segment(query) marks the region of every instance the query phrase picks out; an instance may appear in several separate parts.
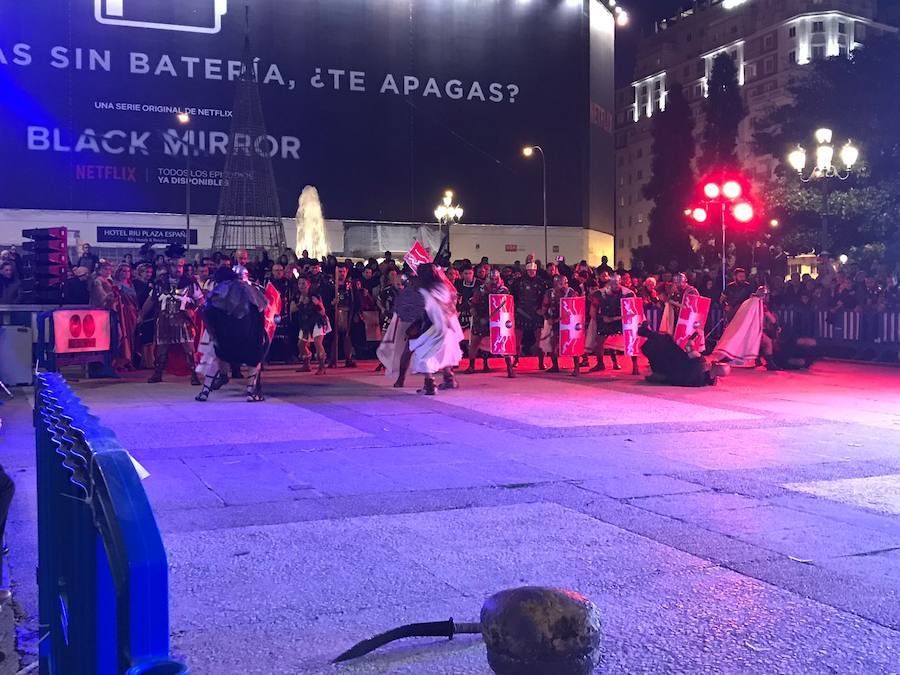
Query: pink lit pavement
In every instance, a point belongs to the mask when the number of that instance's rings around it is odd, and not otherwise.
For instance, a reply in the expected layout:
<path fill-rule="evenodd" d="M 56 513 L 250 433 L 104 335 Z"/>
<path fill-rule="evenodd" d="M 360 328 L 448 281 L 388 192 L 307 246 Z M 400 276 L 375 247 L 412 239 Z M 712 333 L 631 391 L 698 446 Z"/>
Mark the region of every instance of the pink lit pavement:
<path fill-rule="evenodd" d="M 416 396 L 417 377 L 398 391 L 368 363 L 318 376 L 277 366 L 265 374 L 266 403 L 247 404 L 238 385 L 230 385 L 201 405 L 186 382 L 93 381 L 74 384 L 78 394 L 152 474 L 145 482 L 169 553 L 173 649 L 197 674 L 264 673 L 488 673 L 483 646 L 479 638 L 404 642 L 339 668 L 328 661 L 357 640 L 409 621 L 474 620 L 487 594 L 523 584 L 559 585 L 582 592 L 598 604 L 604 617 L 604 663 L 600 672 L 889 673 L 900 669 L 900 369 L 827 362 L 797 373 L 737 372 L 713 388 L 683 389 L 650 385 L 624 371 L 574 377 L 539 373 L 529 358 L 515 380 L 506 379 L 498 359 L 492 374 L 460 375 L 461 388 L 432 397 Z M 9 533 L 11 574 L 27 627 L 34 619 L 34 528 L 33 443 L 28 399 L 22 392 L 4 411 L 2 462 L 19 483 Z"/>

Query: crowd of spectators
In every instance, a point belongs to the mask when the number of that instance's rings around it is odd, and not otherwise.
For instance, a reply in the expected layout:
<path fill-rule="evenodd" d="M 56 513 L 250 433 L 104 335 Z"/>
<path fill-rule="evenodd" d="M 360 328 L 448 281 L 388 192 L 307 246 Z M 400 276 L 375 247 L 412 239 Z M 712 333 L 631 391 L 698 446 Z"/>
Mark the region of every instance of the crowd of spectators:
<path fill-rule="evenodd" d="M 339 261 L 334 255 L 315 260 L 287 249 L 275 258 L 265 251 L 204 254 L 196 251 L 178 270 L 183 283 L 193 283 L 208 293 L 216 267 L 243 264 L 250 279 L 263 285 L 271 281 L 282 296 L 283 327 L 295 326 L 297 299 L 302 292 L 318 298 L 329 317 L 339 317 L 336 331 L 346 363 L 352 364 L 355 355 L 373 356 L 377 342 L 391 317 L 393 300 L 402 284 L 403 262 L 387 252 L 379 259 Z M 138 366 L 152 357 L 146 353 L 152 342 L 153 312 L 141 312 L 156 283 L 171 276 L 172 251 L 161 252 L 148 246 L 124 255 L 114 263 L 95 254 L 89 244 L 83 244 L 62 289 L 62 304 L 109 308 L 132 335 L 124 337 L 122 367 Z M 770 308 L 838 312 L 851 311 L 870 313 L 900 310 L 900 287 L 896 278 L 884 267 L 863 268 L 853 264 L 836 264 L 821 271 L 815 279 L 810 274 L 788 273 L 787 256 L 776 246 L 746 273 L 749 287 L 767 286 Z M 614 268 L 605 256 L 595 268 L 583 260 L 571 265 L 563 258 L 543 264 L 530 255 L 525 261 L 496 265 L 485 257 L 479 261 L 455 260 L 446 272 L 459 291 L 461 318 L 467 316 L 471 289 L 483 283 L 492 269 L 498 270 L 504 284 L 514 291 L 526 277 L 526 266 L 537 265 L 537 278 L 549 288 L 555 275 L 565 276 L 576 293 L 590 297 L 605 286 L 615 273 L 622 287 L 633 290 L 648 310 L 662 308 L 673 289 L 673 281 L 679 271 L 676 263 L 648 271 L 639 261 L 629 269 L 621 262 Z M 0 304 L 14 304 L 25 300 L 21 285 L 22 257 L 13 246 L 0 252 Z M 708 270 L 685 270 L 689 284 L 715 306 L 724 303 L 720 272 Z M 299 358 L 295 332 L 288 334 L 285 361 Z"/>

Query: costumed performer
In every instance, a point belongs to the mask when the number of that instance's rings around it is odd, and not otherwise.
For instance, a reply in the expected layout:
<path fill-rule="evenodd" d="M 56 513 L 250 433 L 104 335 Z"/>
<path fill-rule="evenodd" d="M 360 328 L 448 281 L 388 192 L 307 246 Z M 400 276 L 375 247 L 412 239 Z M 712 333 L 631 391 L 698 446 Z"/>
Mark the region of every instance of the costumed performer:
<path fill-rule="evenodd" d="M 425 317 L 422 334 L 408 342 L 412 357 L 413 372 L 424 374 L 424 386 L 418 392 L 427 395 L 434 395 L 436 390 L 434 376 L 438 372 L 443 372 L 445 381 L 453 379 L 452 368 L 458 365 L 462 355 L 460 344 L 464 337 L 457 314 L 455 290 L 439 268 L 432 263 L 420 264 L 417 269 L 418 291 L 425 301 Z"/>
<path fill-rule="evenodd" d="M 261 364 L 270 343 L 265 328 L 265 312 L 268 302 L 262 289 L 257 285 L 243 282 L 233 270 L 223 267 L 216 270 L 216 286 L 208 296 L 204 311 L 205 334 L 200 344 L 201 362 L 196 371 L 204 376 L 202 389 L 196 397 L 196 401 L 206 401 L 217 383 L 226 380 L 229 364 L 243 364 L 250 367 L 246 390 L 248 402 L 263 401 L 260 376 Z"/>

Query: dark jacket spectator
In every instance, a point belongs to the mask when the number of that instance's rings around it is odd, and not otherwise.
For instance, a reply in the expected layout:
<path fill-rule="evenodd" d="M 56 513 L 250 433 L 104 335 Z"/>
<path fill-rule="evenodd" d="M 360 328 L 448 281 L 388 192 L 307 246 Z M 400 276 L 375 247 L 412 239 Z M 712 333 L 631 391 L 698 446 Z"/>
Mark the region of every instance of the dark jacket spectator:
<path fill-rule="evenodd" d="M 21 302 L 22 292 L 21 284 L 17 277 L 14 262 L 10 260 L 5 262 L 0 265 L 0 304 L 17 304 Z"/>
<path fill-rule="evenodd" d="M 94 272 L 99 261 L 99 257 L 91 252 L 91 246 L 85 243 L 82 247 L 82 254 L 76 263 L 75 267 L 86 267 L 90 273 Z"/>
<path fill-rule="evenodd" d="M 63 290 L 63 302 L 67 305 L 90 305 L 90 273 L 87 267 L 76 267 L 73 271 L 73 276 L 64 283 Z"/>

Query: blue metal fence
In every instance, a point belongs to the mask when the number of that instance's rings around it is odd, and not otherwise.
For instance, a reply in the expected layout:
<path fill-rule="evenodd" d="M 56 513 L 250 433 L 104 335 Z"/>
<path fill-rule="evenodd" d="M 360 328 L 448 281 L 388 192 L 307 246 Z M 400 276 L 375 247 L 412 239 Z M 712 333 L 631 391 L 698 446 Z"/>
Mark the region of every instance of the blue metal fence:
<path fill-rule="evenodd" d="M 34 420 L 36 432 L 39 555 L 40 673 L 58 675 L 186 675 L 187 667 L 169 658 L 169 636 L 167 562 L 162 539 L 145 492 L 129 454 L 77 398 L 60 375 L 51 373 L 37 375 Z"/>

